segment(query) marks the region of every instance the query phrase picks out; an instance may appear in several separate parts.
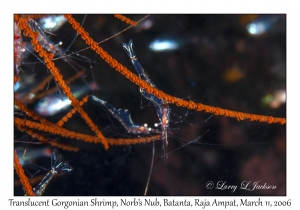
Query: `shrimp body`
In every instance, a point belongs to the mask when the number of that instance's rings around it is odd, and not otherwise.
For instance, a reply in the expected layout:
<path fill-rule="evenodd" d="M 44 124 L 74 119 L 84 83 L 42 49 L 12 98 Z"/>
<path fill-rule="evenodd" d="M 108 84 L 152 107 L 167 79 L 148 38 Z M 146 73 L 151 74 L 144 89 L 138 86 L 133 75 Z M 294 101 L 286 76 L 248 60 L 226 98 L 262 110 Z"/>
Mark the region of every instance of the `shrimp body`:
<path fill-rule="evenodd" d="M 56 156 L 55 152 L 53 152 L 52 160 L 53 158 L 54 160 L 54 165 L 53 163 L 51 169 L 42 180 L 33 190 L 36 196 L 40 196 L 43 194 L 49 183 L 56 174 L 62 173 L 66 173 L 72 171 L 73 168 L 65 161 L 61 161 L 61 158 Z"/>
<path fill-rule="evenodd" d="M 20 66 L 22 62 L 22 57 L 23 53 L 25 50 L 22 38 L 21 31 L 17 24 L 15 22 L 14 24 L 14 63 L 15 73 L 18 75 L 20 71 Z"/>
<path fill-rule="evenodd" d="M 154 104 L 155 107 L 159 118 L 162 131 L 163 151 L 163 156 L 166 157 L 166 150 L 168 142 L 167 136 L 169 124 L 169 107 L 167 102 L 145 91 L 144 89 L 140 88 L 140 91 L 143 96 Z M 131 39 L 128 44 L 124 43 L 123 44 L 123 48 L 131 59 L 132 63 L 140 78 L 145 81 L 150 85 L 153 87 L 155 87 L 154 83 L 151 80 L 148 75 L 142 67 L 138 61 L 135 52 L 133 48 L 133 43 Z"/>
<path fill-rule="evenodd" d="M 147 124 L 143 125 L 145 126 L 141 126 L 134 124 L 134 123 L 131 118 L 131 116 L 127 109 L 125 110 L 121 109 L 117 109 L 114 107 L 109 103 L 98 98 L 94 96 L 90 96 L 93 100 L 99 103 L 105 107 L 111 114 L 114 118 L 116 118 L 129 133 L 138 134 L 142 133 L 146 134 L 155 133 L 159 133 L 157 129 L 153 129 L 147 126 Z"/>

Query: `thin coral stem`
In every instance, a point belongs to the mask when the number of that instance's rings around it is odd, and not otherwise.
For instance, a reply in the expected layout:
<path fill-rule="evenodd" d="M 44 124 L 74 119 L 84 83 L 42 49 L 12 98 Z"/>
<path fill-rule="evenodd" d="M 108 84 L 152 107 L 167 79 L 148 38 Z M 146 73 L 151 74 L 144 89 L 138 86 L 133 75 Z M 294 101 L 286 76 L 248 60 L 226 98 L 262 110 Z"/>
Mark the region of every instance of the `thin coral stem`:
<path fill-rule="evenodd" d="M 19 161 L 19 158 L 18 158 L 16 150 L 14 150 L 14 165 L 16 172 L 19 177 L 22 184 L 26 193 L 26 195 L 33 196 L 35 195 L 32 189 L 32 187 L 28 180 L 27 176 L 26 176 L 22 167 Z"/>
<path fill-rule="evenodd" d="M 86 43 L 88 45 L 106 62 L 113 68 L 117 71 L 123 75 L 132 82 L 149 93 L 154 95 L 159 98 L 169 103 L 175 104 L 175 105 L 199 111 L 203 111 L 207 113 L 211 113 L 215 115 L 221 115 L 227 117 L 235 118 L 238 120 L 244 120 L 248 119 L 251 121 L 255 121 L 269 123 L 267 124 L 275 123 L 286 124 L 286 118 L 279 118 L 270 116 L 266 116 L 253 114 L 234 111 L 206 105 L 200 103 L 196 103 L 192 101 L 188 101 L 181 99 L 175 97 L 167 94 L 153 87 L 133 73 L 113 58 L 95 42 L 78 22 L 70 15 L 64 15 L 68 21 Z"/>
<path fill-rule="evenodd" d="M 65 150 L 73 151 L 77 152 L 79 150 L 78 148 L 66 145 L 56 142 L 50 142 L 41 135 L 38 134 L 29 129 L 25 128 L 21 125 L 22 126 L 18 126 L 17 124 L 15 124 L 18 129 L 23 132 L 25 132 L 30 135 L 34 138 L 36 138 L 42 142 L 48 142 L 53 146 L 58 147 Z M 18 109 L 27 114 L 27 116 L 31 117 L 36 120 L 39 120 L 42 124 L 46 124 L 50 126 L 53 125 L 52 123 L 48 121 L 44 118 L 40 116 L 30 109 L 22 102 L 15 98 L 14 103 L 18 108 Z"/>
<path fill-rule="evenodd" d="M 20 19 L 20 15 L 16 14 L 14 14 L 14 22 L 17 23 L 18 23 L 19 19 Z"/>
<path fill-rule="evenodd" d="M 15 124 L 18 129 L 23 132 L 25 132 L 32 136 L 33 138 L 37 138 L 39 140 L 43 142 L 47 141 L 48 142 L 53 146 L 58 147 L 65 150 L 73 151 L 77 152 L 79 150 L 78 148 L 62 144 L 54 141 L 50 142 L 41 135 L 38 134 L 29 129 L 24 128 L 24 126 L 16 124 Z M 40 116 L 30 109 L 22 102 L 15 98 L 14 101 L 14 105 L 18 107 L 18 109 L 27 114 L 27 116 L 31 117 L 35 120 L 39 120 L 42 124 L 50 126 L 51 126 L 55 125 L 44 118 Z"/>
<path fill-rule="evenodd" d="M 33 32 L 31 28 L 27 25 L 27 20 L 24 18 L 20 18 L 18 22 L 18 27 L 22 30 L 24 35 L 29 37 L 31 38 L 31 42 L 34 47 L 34 49 L 39 55 L 39 56 L 43 58 L 45 63 L 46 63 L 48 69 L 49 69 L 57 83 L 62 89 L 66 96 L 70 99 L 72 104 L 76 109 L 81 116 L 86 122 L 89 126 L 96 134 L 97 135 L 104 146 L 105 149 L 108 149 L 109 147 L 105 137 L 104 137 L 99 129 L 93 122 L 88 115 L 79 104 L 78 100 L 74 97 L 66 83 L 63 79 L 62 75 L 59 72 L 55 65 L 52 61 L 54 54 L 46 52 L 38 41 L 37 37 L 39 36 L 38 32 Z"/>
<path fill-rule="evenodd" d="M 31 117 L 35 120 L 39 120 L 41 123 L 46 124 L 48 121 L 44 118 L 40 116 L 30 109 L 22 102 L 15 98 L 14 99 L 14 105 L 21 111 L 25 113 L 26 113 L 27 116 Z"/>
<path fill-rule="evenodd" d="M 88 143 L 102 143 L 98 137 L 85 134 L 78 133 L 71 131 L 68 130 L 57 125 L 54 125 L 42 124 L 28 120 L 19 118 L 18 117 L 14 117 L 14 121 L 15 125 L 19 125 L 34 129 L 61 136 L 70 138 L 84 141 Z M 127 139 L 121 138 L 116 139 L 114 138 L 107 138 L 107 142 L 111 145 L 128 145 L 135 144 L 146 143 L 150 142 L 154 140 L 161 140 L 161 135 L 155 135 L 155 136 L 136 138 Z"/>
<path fill-rule="evenodd" d="M 71 118 L 73 110 L 72 110 L 55 125 L 44 118 L 38 115 L 33 111 L 28 108 L 25 104 L 16 99 L 15 100 L 15 104 L 21 111 L 25 112 L 29 116 L 36 120 L 39 120 L 42 124 L 27 120 L 15 117 L 15 124 L 18 128 L 19 130 L 24 131 L 23 128 L 25 126 L 29 128 L 36 129 L 42 131 L 47 132 L 65 137 L 74 138 L 78 140 L 82 140 L 89 143 L 101 143 L 98 137 L 82 134 L 67 130 L 68 129 L 61 128 L 61 121 L 67 121 L 70 116 Z M 153 140 L 161 140 L 160 134 L 155 136 L 129 139 L 118 138 L 120 139 L 108 138 L 106 139 L 109 145 L 127 145 L 143 143 L 151 142 Z M 80 102 L 83 104 L 88 101 L 88 95 Z M 57 145 L 52 145 L 55 146 Z"/>
<path fill-rule="evenodd" d="M 20 131 L 25 132 L 34 138 L 37 138 L 39 141 L 51 144 L 52 146 L 60 148 L 64 150 L 77 152 L 79 149 L 75 147 L 63 144 L 55 141 L 51 141 L 43 136 L 33 131 L 33 130 L 23 126 L 18 125 L 20 124 L 15 124 L 15 125 Z"/>
<path fill-rule="evenodd" d="M 16 84 L 20 79 L 18 76 L 14 75 L 14 84 Z"/>
<path fill-rule="evenodd" d="M 130 25 L 135 26 L 137 25 L 137 22 L 133 21 L 129 18 L 123 15 L 119 14 L 115 14 L 114 17 L 121 20 L 122 21 Z"/>
<path fill-rule="evenodd" d="M 50 73 L 43 81 L 34 88 L 29 91 L 25 94 L 24 95 L 24 96 L 20 98 L 20 101 L 24 101 L 26 103 L 29 99 L 29 95 L 32 94 L 36 95 L 37 92 L 41 90 L 50 82 L 53 77 Z M 32 102 L 38 98 L 35 97 L 33 98 L 34 100 L 31 99 L 31 103 Z"/>
<path fill-rule="evenodd" d="M 60 143 L 55 141 L 51 141 L 50 144 L 55 147 L 59 147 L 58 148 L 68 151 L 72 151 L 75 152 L 79 151 L 79 148 L 65 144 Z"/>
<path fill-rule="evenodd" d="M 58 126 L 62 127 L 65 122 L 66 122 L 75 114 L 76 110 L 74 107 L 72 110 L 71 110 L 63 117 L 56 123 Z M 82 105 L 85 104 L 88 100 L 89 95 L 88 97 L 88 95 L 84 97 L 79 103 L 80 106 L 84 106 Z"/>
<path fill-rule="evenodd" d="M 58 89 L 57 85 L 56 87 L 54 87 L 48 90 L 38 94 L 33 98 L 28 100 L 27 103 L 30 104 L 34 102 L 36 100 L 44 97 L 45 96 L 49 95 L 57 91 Z M 69 78 L 65 81 L 67 85 L 68 85 L 74 81 L 75 80 L 79 78 L 85 74 L 84 70 L 83 70 L 79 72 L 73 76 Z"/>

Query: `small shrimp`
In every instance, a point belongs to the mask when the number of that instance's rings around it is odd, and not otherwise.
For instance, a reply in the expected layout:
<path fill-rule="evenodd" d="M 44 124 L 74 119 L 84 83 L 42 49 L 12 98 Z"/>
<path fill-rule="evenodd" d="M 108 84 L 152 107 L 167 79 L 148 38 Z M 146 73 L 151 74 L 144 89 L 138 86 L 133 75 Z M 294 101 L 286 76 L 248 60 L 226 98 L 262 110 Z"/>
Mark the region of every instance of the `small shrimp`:
<path fill-rule="evenodd" d="M 71 59 L 70 55 L 66 55 L 68 50 L 64 50 L 60 47 L 58 46 L 62 45 L 62 41 L 56 44 L 46 35 L 45 30 L 40 24 L 33 19 L 29 19 L 28 22 L 29 27 L 34 31 L 37 31 L 39 35 L 38 35 L 37 39 L 44 49 L 58 57 L 56 59 L 60 58 L 69 65 L 73 69 L 74 69 L 78 74 L 79 70 L 84 69 L 84 70 L 86 69 L 72 59 Z M 77 53 L 76 54 L 76 55 L 81 57 L 87 61 L 89 62 L 90 69 L 95 85 L 96 83 L 93 73 L 92 68 L 92 61 L 88 58 Z M 83 81 L 87 84 L 91 91 L 93 92 L 92 88 L 91 88 L 86 80 L 82 77 Z M 26 50 L 30 51 L 29 49 Z"/>
<path fill-rule="evenodd" d="M 137 125 L 132 121 L 131 116 L 127 109 L 125 110 L 121 109 L 117 109 L 107 102 L 100 99 L 94 96 L 90 96 L 93 100 L 99 103 L 105 107 L 112 115 L 113 117 L 119 121 L 122 125 L 129 133 L 138 134 L 143 133 L 147 134 L 154 133 L 159 133 L 159 131 L 155 129 L 153 129 L 146 124 L 145 124 L 142 126 Z"/>
<path fill-rule="evenodd" d="M 69 163 L 65 161 L 61 161 L 61 156 L 57 157 L 58 154 L 54 151 L 51 158 L 51 169 L 45 176 L 42 180 L 33 190 L 36 196 L 41 196 L 44 192 L 52 178 L 57 174 L 66 173 L 72 171 L 73 168 L 69 165 Z M 53 162 L 54 160 L 54 164 Z"/>
<path fill-rule="evenodd" d="M 163 146 L 162 144 L 163 151 L 163 155 L 162 155 L 165 159 L 166 161 L 167 155 L 166 150 L 168 142 L 167 133 L 168 135 L 169 121 L 169 107 L 167 102 L 145 91 L 144 89 L 140 88 L 140 91 L 142 95 L 153 103 L 156 109 L 160 122 L 160 124 L 156 123 L 156 126 L 161 125 L 162 131 L 162 136 Z M 131 39 L 128 44 L 124 43 L 123 42 L 123 47 L 126 52 L 129 56 L 135 69 L 137 72 L 140 78 L 145 81 L 150 85 L 153 87 L 155 87 L 154 83 L 151 80 L 148 75 L 142 67 L 138 61 L 134 50 L 133 49 L 133 43 Z"/>

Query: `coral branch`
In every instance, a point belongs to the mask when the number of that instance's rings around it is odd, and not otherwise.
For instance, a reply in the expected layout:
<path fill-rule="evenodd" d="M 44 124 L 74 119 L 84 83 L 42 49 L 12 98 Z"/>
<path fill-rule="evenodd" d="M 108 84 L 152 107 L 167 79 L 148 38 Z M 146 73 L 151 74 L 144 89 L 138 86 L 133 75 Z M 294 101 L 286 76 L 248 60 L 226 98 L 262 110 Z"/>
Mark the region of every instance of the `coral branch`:
<path fill-rule="evenodd" d="M 257 115 L 253 114 L 234 111 L 206 105 L 200 103 L 196 103 L 192 101 L 188 101 L 171 96 L 151 86 L 145 81 L 144 81 L 121 64 L 115 59 L 113 58 L 96 43 L 89 35 L 71 15 L 65 15 L 68 21 L 86 43 L 88 45 L 106 62 L 113 68 L 139 87 L 146 90 L 148 93 L 152 94 L 161 99 L 169 103 L 175 104 L 175 105 L 188 108 L 189 109 L 193 109 L 199 111 L 203 111 L 207 113 L 211 113 L 215 115 L 221 115 L 227 117 L 235 118 L 238 120 L 244 120 L 248 119 L 251 121 L 256 121 L 263 122 L 271 124 L 271 123 L 275 123 L 286 124 L 286 118 L 280 118 L 269 116 Z"/>
<path fill-rule="evenodd" d="M 21 111 L 25 113 L 26 113 L 27 116 L 31 117 L 35 120 L 39 120 L 41 123 L 46 124 L 47 124 L 48 121 L 44 118 L 40 116 L 30 109 L 22 102 L 15 98 L 14 99 L 14 105 Z"/>
<path fill-rule="evenodd" d="M 29 98 L 29 95 L 32 94 L 36 95 L 37 92 L 41 90 L 50 82 L 53 77 L 50 73 L 43 81 L 34 88 L 30 90 L 25 94 L 24 95 L 24 96 L 20 98 L 20 101 L 24 101 L 26 104 L 28 101 L 29 100 L 32 102 L 37 99 L 39 98 L 35 97 L 31 99 L 31 101 Z"/>
<path fill-rule="evenodd" d="M 14 75 L 14 84 L 16 84 L 20 79 L 18 76 Z"/>
<path fill-rule="evenodd" d="M 17 106 L 20 110 L 24 112 L 35 120 L 39 120 L 41 123 L 33 124 L 39 127 L 38 128 L 27 125 L 27 127 L 40 130 L 42 131 L 49 132 L 53 134 L 57 134 L 64 137 L 68 137 L 72 138 L 76 136 L 75 132 L 69 131 L 66 129 L 60 127 L 60 126 L 53 124 L 55 123 L 50 122 L 44 118 L 40 116 L 33 111 L 29 109 L 26 105 L 16 99 L 15 100 L 15 106 Z M 87 142 L 95 143 L 99 143 L 103 141 L 102 139 L 98 138 L 94 138 L 93 140 L 89 141 L 87 139 Z M 24 123 L 24 125 L 21 123 L 15 123 L 16 126 L 20 125 L 21 126 L 26 126 Z M 32 122 L 32 121 L 28 121 L 29 124 L 34 122 Z M 45 126 L 48 129 L 44 130 Z M 14 117 L 15 120 L 18 118 Z M 53 130 L 57 130 L 58 131 L 53 131 Z M 89 137 L 91 136 L 86 135 Z M 27 123 L 26 119 L 24 122 L 26 121 Z"/>
<path fill-rule="evenodd" d="M 75 152 L 79 151 L 79 148 L 64 144 L 54 141 L 51 141 L 50 144 L 55 147 L 58 147 L 59 148 L 67 151 L 71 151 Z"/>
<path fill-rule="evenodd" d="M 35 129 L 53 134 L 84 141 L 88 143 L 102 143 L 102 142 L 98 137 L 85 134 L 77 133 L 58 126 L 59 125 L 45 125 L 35 122 L 15 117 L 14 120 L 15 125 L 19 125 L 29 127 L 27 128 Z M 145 143 L 150 142 L 154 140 L 161 140 L 161 135 L 156 135 L 156 136 L 127 139 L 121 138 L 117 139 L 111 138 L 107 138 L 107 142 L 111 145 L 129 145 L 134 144 Z"/>
<path fill-rule="evenodd" d="M 135 144 L 148 143 L 157 140 L 161 140 L 161 135 L 154 135 L 156 136 L 143 137 L 127 139 L 121 138 L 117 139 L 113 138 L 107 138 L 107 140 L 110 145 L 114 145 L 118 146 L 123 145 L 131 145 Z"/>
<path fill-rule="evenodd" d="M 56 124 L 56 125 L 46 120 L 45 118 L 41 117 L 31 110 L 24 104 L 15 98 L 15 104 L 20 110 L 24 112 L 29 116 L 36 120 L 39 120 L 42 124 L 35 122 L 15 117 L 15 124 L 18 129 L 31 135 L 29 131 L 25 130 L 24 126 L 32 129 L 36 129 L 42 131 L 47 132 L 65 137 L 74 138 L 78 140 L 82 140 L 89 143 L 101 143 L 98 137 L 88 135 L 74 132 L 60 127 L 75 113 L 75 109 L 72 110 Z M 150 142 L 154 140 L 160 140 L 162 135 L 156 135 L 156 136 L 128 139 L 118 138 L 120 139 L 108 138 L 106 139 L 109 145 L 129 145 L 134 144 L 145 143 Z M 80 103 L 81 106 L 88 101 L 88 96 L 85 96 Z M 52 145 L 56 147 L 58 143 L 53 142 Z M 65 149 L 75 151 L 77 148 L 70 149 Z M 38 138 L 37 134 L 34 134 L 33 137 Z"/>
<path fill-rule="evenodd" d="M 45 63 L 46 63 L 47 67 L 51 72 L 58 85 L 61 87 L 66 96 L 70 99 L 72 104 L 86 122 L 90 127 L 96 134 L 97 135 L 104 146 L 105 149 L 108 149 L 109 147 L 105 137 L 103 136 L 101 132 L 98 128 L 93 122 L 88 115 L 79 104 L 78 100 L 74 97 L 69 88 L 63 79 L 62 75 L 59 72 L 52 61 L 54 54 L 50 53 L 48 53 L 43 49 L 41 44 L 38 41 L 37 37 L 39 36 L 38 32 L 33 32 L 31 28 L 27 25 L 27 22 L 25 18 L 20 18 L 18 22 L 18 27 L 22 30 L 24 35 L 29 37 L 31 38 L 31 42 L 34 47 L 34 49 L 39 55 L 39 56 L 43 58 Z"/>
<path fill-rule="evenodd" d="M 50 143 L 52 146 L 60 148 L 64 150 L 77 152 L 79 149 L 75 147 L 67 145 L 57 142 L 53 140 L 50 140 L 39 134 L 33 131 L 33 130 L 23 126 L 19 125 L 20 124 L 15 124 L 15 125 L 20 131 L 25 132 L 34 138 L 36 138 L 40 141 L 46 143 Z"/>
<path fill-rule="evenodd" d="M 79 150 L 78 148 L 66 145 L 56 142 L 52 141 L 50 142 L 41 135 L 38 134 L 29 129 L 25 128 L 21 125 L 15 124 L 16 126 L 20 131 L 25 132 L 32 136 L 34 138 L 36 138 L 42 142 L 48 142 L 53 146 L 58 147 L 65 150 L 73 151 L 77 152 Z M 28 115 L 27 116 L 31 117 L 36 120 L 39 120 L 42 124 L 51 126 L 55 125 L 44 118 L 40 116 L 30 109 L 23 103 L 17 99 L 15 97 L 14 102 L 15 106 L 19 107 L 17 108 Z"/>
<path fill-rule="evenodd" d="M 49 95 L 57 91 L 58 89 L 57 85 L 56 87 L 54 87 L 48 90 L 38 94 L 33 98 L 28 100 L 27 102 L 28 104 L 32 103 L 36 100 L 44 97 L 45 96 Z M 73 76 L 69 78 L 64 82 L 68 85 L 75 80 L 84 75 L 84 70 L 83 70 L 79 72 Z"/>
<path fill-rule="evenodd" d="M 121 20 L 122 21 L 130 25 L 135 26 L 137 25 L 137 22 L 133 21 L 125 16 L 120 14 L 115 14 L 114 17 Z"/>
<path fill-rule="evenodd" d="M 75 114 L 76 110 L 74 107 L 72 110 L 71 110 L 63 117 L 56 123 L 58 126 L 62 127 L 64 123 L 68 121 L 68 119 L 69 119 Z M 80 106 L 84 106 L 82 105 L 85 104 L 88 100 L 89 95 L 88 97 L 88 95 L 84 97 L 79 103 Z"/>
<path fill-rule="evenodd" d="M 32 187 L 28 180 L 27 176 L 24 173 L 24 171 L 19 161 L 19 158 L 18 158 L 16 150 L 14 150 L 14 165 L 16 172 L 20 179 L 26 193 L 26 195 L 33 196 L 35 195 L 32 189 Z"/>

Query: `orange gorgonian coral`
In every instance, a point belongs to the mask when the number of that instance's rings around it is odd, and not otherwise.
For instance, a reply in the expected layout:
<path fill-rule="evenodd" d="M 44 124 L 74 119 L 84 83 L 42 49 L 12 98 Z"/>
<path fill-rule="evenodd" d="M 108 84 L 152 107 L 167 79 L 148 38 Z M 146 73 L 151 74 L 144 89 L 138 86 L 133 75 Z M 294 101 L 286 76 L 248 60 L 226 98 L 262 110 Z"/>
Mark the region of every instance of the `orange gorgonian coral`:
<path fill-rule="evenodd" d="M 231 16 L 173 15 L 151 15 L 145 19 L 145 14 L 127 17 L 120 15 L 77 15 L 65 15 L 65 23 L 52 35 L 37 29 L 43 27 L 40 16 L 25 16 L 15 15 L 15 22 L 22 32 L 25 50 L 29 51 L 32 45 L 34 54 L 23 58 L 23 64 L 19 65 L 22 71 L 14 77 L 15 83 L 22 86 L 24 93 L 18 89 L 15 94 L 15 105 L 24 116 L 15 116 L 16 140 L 27 138 L 27 142 L 34 138 L 60 148 L 75 170 L 59 178 L 66 188 L 57 190 L 54 183 L 48 195 L 64 194 L 69 195 L 142 195 L 149 174 L 152 151 L 151 144 L 144 143 L 160 139 L 160 135 L 136 135 L 128 133 L 102 106 L 88 99 L 88 95 L 94 95 L 108 102 L 118 109 L 128 109 L 134 123 L 141 125 L 145 123 L 154 128 L 154 124 L 159 122 L 155 110 L 142 98 L 142 103 L 146 108 L 140 109 L 141 99 L 139 87 L 169 103 L 171 108 L 167 166 L 162 159 L 160 142 L 156 144 L 156 157 L 148 191 L 149 195 L 213 195 L 221 192 L 215 190 L 209 191 L 204 187 L 206 181 L 231 180 L 237 185 L 243 179 L 242 175 L 250 169 L 251 158 L 275 156 L 273 165 L 281 176 L 285 176 L 285 151 L 282 147 L 285 143 L 285 102 L 282 95 L 285 89 L 285 54 L 276 54 L 279 58 L 273 59 L 277 49 L 285 48 L 285 28 L 281 28 L 285 16 L 275 16 L 276 21 L 269 31 L 265 31 L 265 38 L 259 35 L 254 36 L 247 31 L 254 17 L 238 15 Z M 122 48 L 122 42 L 127 42 L 132 38 L 140 62 L 158 88 L 151 86 L 139 78 Z M 280 190 L 268 191 L 269 195 L 282 194 L 285 190 L 285 181 L 275 179 L 270 185 L 279 184 Z M 56 99 L 60 103 L 65 94 L 64 102 L 71 101 L 71 106 L 63 105 L 56 112 L 51 103 Z M 253 171 L 252 181 L 272 174 L 257 173 Z M 33 79 L 34 87 L 25 79 L 34 72 Z M 99 41 L 104 40 L 112 35 L 116 36 L 98 46 Z M 33 27 L 28 21 L 30 18 L 40 24 Z M 91 189 L 83 189 L 89 180 Z M 126 27 L 126 23 L 132 27 L 121 33 Z M 109 145 L 118 145 L 121 147 L 109 147 Z M 264 194 L 259 190 L 255 195 Z M 26 86 L 31 88 L 25 91 Z"/>

